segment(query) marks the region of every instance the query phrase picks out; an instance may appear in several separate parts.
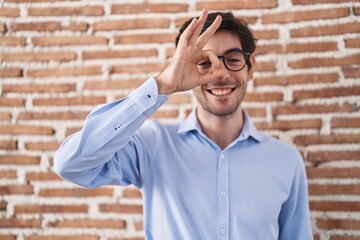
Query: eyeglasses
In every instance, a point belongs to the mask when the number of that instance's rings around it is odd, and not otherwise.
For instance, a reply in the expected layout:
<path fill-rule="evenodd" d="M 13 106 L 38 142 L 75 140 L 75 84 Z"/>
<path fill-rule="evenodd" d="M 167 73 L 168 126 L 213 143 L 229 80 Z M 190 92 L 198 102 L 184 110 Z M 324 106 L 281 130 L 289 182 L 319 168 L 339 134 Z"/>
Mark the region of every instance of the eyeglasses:
<path fill-rule="evenodd" d="M 238 48 L 234 48 L 232 49 L 226 50 L 222 56 L 218 56 L 219 59 L 222 60 L 226 68 L 231 71 L 238 72 L 236 71 L 241 71 L 245 66 L 249 59 L 249 57 L 251 53 L 245 52 L 242 50 Z M 211 68 L 211 61 L 208 59 L 204 60 L 202 60 L 198 65 L 198 67 L 201 72 L 205 72 Z"/>

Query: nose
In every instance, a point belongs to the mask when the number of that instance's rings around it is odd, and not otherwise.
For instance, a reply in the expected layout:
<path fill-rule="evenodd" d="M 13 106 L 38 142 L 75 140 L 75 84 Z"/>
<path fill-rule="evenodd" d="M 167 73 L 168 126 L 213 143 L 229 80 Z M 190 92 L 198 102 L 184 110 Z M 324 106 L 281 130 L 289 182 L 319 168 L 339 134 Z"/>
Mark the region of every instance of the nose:
<path fill-rule="evenodd" d="M 226 66 L 225 62 L 225 58 L 222 56 L 218 56 L 219 60 L 220 58 L 221 64 L 221 69 L 223 73 L 223 74 L 220 75 L 219 80 L 223 80 L 231 78 L 230 77 L 230 72 L 228 68 Z"/>

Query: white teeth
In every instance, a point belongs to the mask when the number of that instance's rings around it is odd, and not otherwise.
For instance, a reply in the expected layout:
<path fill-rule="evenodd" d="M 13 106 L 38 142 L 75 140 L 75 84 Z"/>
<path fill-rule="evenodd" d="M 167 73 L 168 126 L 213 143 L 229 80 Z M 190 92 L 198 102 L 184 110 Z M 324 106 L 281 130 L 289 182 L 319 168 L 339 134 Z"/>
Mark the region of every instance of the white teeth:
<path fill-rule="evenodd" d="M 231 89 L 213 89 L 209 91 L 214 95 L 219 96 L 225 95 L 231 92 Z"/>

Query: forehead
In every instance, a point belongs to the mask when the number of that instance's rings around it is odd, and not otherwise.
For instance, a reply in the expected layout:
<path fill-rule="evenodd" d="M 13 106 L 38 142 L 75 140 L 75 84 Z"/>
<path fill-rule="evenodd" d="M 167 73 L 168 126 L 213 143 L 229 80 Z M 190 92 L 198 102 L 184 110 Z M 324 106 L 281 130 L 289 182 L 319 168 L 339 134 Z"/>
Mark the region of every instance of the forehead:
<path fill-rule="evenodd" d="M 203 49 L 205 50 L 209 50 L 209 49 L 213 50 L 216 54 L 221 54 L 227 50 L 233 48 L 238 48 L 242 49 L 242 47 L 239 38 L 234 34 L 230 32 L 226 31 L 221 31 L 217 32 L 212 36 L 204 47 Z"/>

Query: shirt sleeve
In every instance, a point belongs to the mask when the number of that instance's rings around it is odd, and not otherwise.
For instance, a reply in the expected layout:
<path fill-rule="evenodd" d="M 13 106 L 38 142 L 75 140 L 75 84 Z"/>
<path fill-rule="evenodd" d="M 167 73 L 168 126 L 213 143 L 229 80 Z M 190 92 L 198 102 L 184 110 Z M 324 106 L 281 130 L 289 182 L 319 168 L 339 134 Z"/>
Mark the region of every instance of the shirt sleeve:
<path fill-rule="evenodd" d="M 304 165 L 300 154 L 298 153 L 297 164 L 292 182 L 290 194 L 286 202 L 283 204 L 279 218 L 280 231 L 279 240 L 286 240 L 290 239 L 295 240 L 312 240 L 313 238 L 310 220 L 310 215 L 308 199 L 307 179 Z"/>
<path fill-rule="evenodd" d="M 133 184 L 138 187 L 141 187 L 141 171 L 145 172 L 147 158 L 145 142 L 136 133 L 148 117 L 162 105 L 167 100 L 167 96 L 162 95 L 158 95 L 157 85 L 154 78 L 149 78 L 147 81 L 125 98 L 99 107 L 90 113 L 86 119 L 82 130 L 70 136 L 64 141 L 56 152 L 54 158 L 54 170 L 58 175 L 67 180 L 82 186 L 89 188 L 95 187 L 107 184 L 124 185 Z M 144 163 L 139 162 L 140 157 Z"/>

